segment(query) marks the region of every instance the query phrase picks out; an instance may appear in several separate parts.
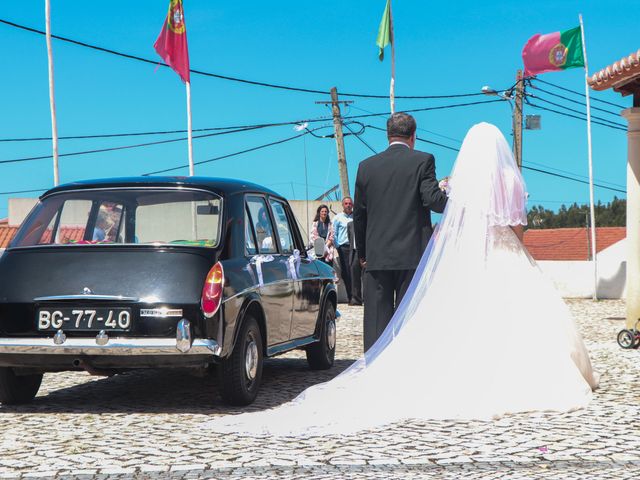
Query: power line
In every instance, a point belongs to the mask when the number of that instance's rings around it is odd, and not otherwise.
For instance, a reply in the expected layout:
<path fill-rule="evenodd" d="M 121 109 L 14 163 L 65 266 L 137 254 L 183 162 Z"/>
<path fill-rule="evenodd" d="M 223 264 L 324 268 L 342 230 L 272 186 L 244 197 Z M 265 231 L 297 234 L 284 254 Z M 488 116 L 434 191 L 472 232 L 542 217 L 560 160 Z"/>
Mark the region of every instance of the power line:
<path fill-rule="evenodd" d="M 528 164 L 536 166 L 541 167 L 554 171 L 567 174 L 572 175 L 579 178 L 588 179 L 588 177 L 584 175 L 575 174 L 575 173 L 553 167 L 547 165 L 529 161 Z M 626 188 L 625 186 L 611 182 L 600 180 L 601 183 L 610 185 L 611 186 L 621 188 Z"/>
<path fill-rule="evenodd" d="M 540 173 L 570 180 L 580 183 L 585 184 L 589 184 L 589 181 L 579 179 L 556 173 L 523 165 L 522 168 Z M 618 192 L 627 194 L 626 190 L 623 190 L 615 188 L 602 185 L 594 182 L 593 185 L 600 188 Z"/>
<path fill-rule="evenodd" d="M 223 75 L 192 69 L 189 71 L 194 74 L 247 84 L 284 90 L 325 95 L 329 94 L 328 91 L 268 83 L 256 81 Z M 55 39 L 98 51 L 150 64 L 165 67 L 169 67 L 161 62 L 130 54 L 120 52 L 64 37 L 56 35 L 50 36 Z M 424 95 L 396 96 L 397 99 L 436 99 L 455 98 L 479 96 L 484 94 L 480 92 L 474 92 L 472 93 L 446 95 Z M 2 19 L 0 19 L 0 23 L 30 32 L 46 36 L 46 32 Z M 388 95 L 377 95 L 353 93 L 345 93 L 341 92 L 340 95 L 345 96 L 363 98 L 388 99 Z"/>
<path fill-rule="evenodd" d="M 452 147 L 436 142 L 435 142 L 418 137 L 416 137 L 416 140 L 426 143 L 432 144 L 437 146 L 457 152 L 459 151 L 459 149 L 454 147 Z M 386 129 L 379 127 L 371 125 L 366 125 L 366 127 L 381 131 L 385 131 L 386 133 Z"/>
<path fill-rule="evenodd" d="M 299 120 L 284 122 L 274 122 L 261 124 L 243 125 L 220 127 L 213 127 L 196 129 L 192 129 L 193 132 L 205 132 L 231 130 L 258 128 L 276 126 L 282 126 L 299 124 L 304 123 L 312 123 L 330 120 L 331 117 L 319 117 L 312 119 Z M 58 137 L 59 140 L 84 139 L 106 138 L 136 136 L 157 135 L 161 135 L 183 133 L 188 133 L 185 128 L 180 130 L 159 131 L 137 132 L 130 132 L 110 134 L 79 135 Z M 32 141 L 51 140 L 51 137 L 25 137 L 21 138 L 12 138 L 0 139 L 0 142 L 13 142 Z"/>
<path fill-rule="evenodd" d="M 433 135 L 440 137 L 459 143 L 461 143 L 461 141 L 452 137 L 445 135 L 426 129 L 417 126 L 417 130 L 432 134 Z M 361 111 L 366 113 L 373 114 L 374 112 L 358 107 L 354 105 L 349 105 L 350 108 L 353 108 Z"/>
<path fill-rule="evenodd" d="M 372 147 L 363 139 L 361 137 L 362 131 L 361 133 L 357 134 L 350 128 L 348 124 L 343 124 L 351 133 L 355 135 L 357 139 L 361 142 L 370 150 L 375 154 L 379 153 Z"/>
<path fill-rule="evenodd" d="M 310 133 L 306 131 L 300 134 L 280 140 L 255 147 L 236 152 L 229 154 L 224 155 L 203 161 L 195 162 L 194 165 L 199 165 L 216 161 L 265 148 L 294 140 Z M 190 165 L 186 164 L 181 166 L 145 173 L 141 175 L 148 176 L 160 173 L 163 173 L 176 170 L 183 168 L 186 168 Z"/>
<path fill-rule="evenodd" d="M 566 110 L 572 112 L 576 113 L 580 115 L 584 115 L 586 121 L 586 113 L 579 110 L 574 109 L 561 104 L 556 103 L 538 96 L 531 94 L 528 95 L 535 99 Z M 626 130 L 625 124 L 618 123 L 608 119 L 593 115 L 590 118 L 594 119 L 610 123 L 610 124 L 624 128 Z"/>
<path fill-rule="evenodd" d="M 319 117 L 319 118 L 262 124 L 246 125 L 223 127 L 215 127 L 191 130 L 194 132 L 205 132 L 227 130 L 236 130 L 260 128 L 267 127 L 292 125 L 306 123 L 314 123 L 328 120 L 331 117 Z M 81 135 L 62 137 L 57 137 L 60 139 L 85 139 L 153 135 L 160 135 L 178 133 L 186 133 L 188 130 L 172 130 L 170 131 L 155 131 L 112 134 Z M 409 113 L 417 112 L 461 107 L 492 103 L 503 101 L 499 99 L 477 102 L 471 102 L 459 104 L 452 104 L 408 110 L 403 111 Z M 29 138 L 14 138 L 0 139 L 0 142 L 9 142 L 30 141 L 51 140 L 51 137 L 33 137 Z M 388 116 L 392 112 L 386 112 L 374 113 L 370 112 L 365 115 L 345 116 L 341 117 L 348 120 L 376 116 Z M 50 156 L 45 157 L 29 158 L 31 160 L 46 158 L 50 158 Z"/>
<path fill-rule="evenodd" d="M 176 139 L 148 142 L 137 144 L 75 152 L 59 154 L 60 157 L 74 156 L 81 155 L 107 152 L 133 148 L 137 148 L 161 144 L 172 143 L 186 140 L 186 136 Z M 256 125 L 230 130 L 193 136 L 193 138 L 202 138 L 246 131 L 275 126 L 289 125 L 299 123 L 299 120 L 294 122 L 283 122 L 275 124 L 266 124 Z M 502 99 L 477 102 L 470 102 L 459 104 L 442 105 L 433 107 L 425 107 L 417 109 L 405 110 L 406 113 L 454 108 L 498 102 L 502 102 Z M 50 154 L 41 156 L 27 157 L 5 160 L 0 160 L 0 164 L 14 163 L 46 159 L 52 158 Z M 354 116 L 343 117 L 344 120 L 350 120 L 375 116 L 388 116 L 391 112 L 381 112 Z M 326 121 L 328 119 L 322 118 L 309 120 L 308 122 Z"/>
<path fill-rule="evenodd" d="M 581 120 L 586 122 L 586 118 L 564 112 L 537 105 L 532 103 L 527 100 L 527 105 L 531 106 L 531 107 L 551 112 L 569 117 Z M 594 120 L 592 120 L 592 123 L 600 125 L 617 130 L 626 131 L 627 129 Z"/>
<path fill-rule="evenodd" d="M 568 98 L 565 96 L 557 94 L 541 88 L 535 85 L 531 84 L 531 88 L 552 96 L 563 99 L 563 100 L 580 105 L 586 108 L 586 103 L 574 99 Z M 612 112 L 612 111 L 595 106 L 591 105 L 590 109 L 599 111 L 613 115 L 619 118 L 620 114 L 617 112 Z"/>
<path fill-rule="evenodd" d="M 539 82 L 552 86 L 561 90 L 569 92 L 582 97 L 586 98 L 586 95 L 582 93 L 566 88 L 550 82 L 541 79 L 537 77 L 533 77 L 530 79 Z M 620 108 L 624 109 L 629 108 L 618 104 L 592 97 L 591 100 L 606 104 Z"/>
<path fill-rule="evenodd" d="M 172 143 L 187 140 L 186 136 L 180 138 L 142 143 L 138 144 L 128 145 L 98 149 L 75 152 L 63 153 L 59 154 L 59 157 L 64 157 L 100 153 L 135 148 Z M 193 136 L 194 139 L 216 136 L 258 129 L 263 127 L 249 127 L 251 128 L 238 129 Z M 14 163 L 38 160 L 51 158 L 51 155 L 45 155 L 43 156 L 28 157 L 6 160 L 0 160 L 0 164 Z"/>
<path fill-rule="evenodd" d="M 589 184 L 589 181 L 582 180 L 575 178 L 541 169 L 523 165 L 522 168 L 525 169 L 552 176 L 558 177 L 577 182 L 585 184 Z M 441 147 L 458 152 L 459 149 L 445 145 L 433 142 L 416 137 L 416 139 L 424 142 L 434 144 Z M 594 186 L 605 189 L 620 192 L 626 194 L 626 190 L 623 190 L 608 186 L 599 184 L 594 182 Z M 384 129 L 370 125 L 366 126 L 379 130 L 384 131 Z M 572 176 L 576 174 L 571 173 Z"/>
<path fill-rule="evenodd" d="M 7 195 L 18 194 L 27 193 L 42 192 L 47 190 L 52 187 L 47 188 L 37 189 L 28 190 L 14 191 L 10 191 L 0 192 L 0 195 Z"/>

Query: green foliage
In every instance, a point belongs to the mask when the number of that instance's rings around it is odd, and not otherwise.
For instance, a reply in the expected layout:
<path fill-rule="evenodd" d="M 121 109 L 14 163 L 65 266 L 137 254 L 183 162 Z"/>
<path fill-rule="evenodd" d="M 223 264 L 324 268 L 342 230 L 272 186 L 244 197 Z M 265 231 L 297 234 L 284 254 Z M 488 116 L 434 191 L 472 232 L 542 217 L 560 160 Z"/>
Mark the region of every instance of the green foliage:
<path fill-rule="evenodd" d="M 563 204 L 559 209 L 557 213 L 547 209 L 540 205 L 532 207 L 528 213 L 528 228 L 542 229 L 549 228 L 584 227 L 590 222 L 590 210 L 588 204 L 579 205 L 575 203 L 568 207 Z M 595 207 L 596 226 L 600 227 L 615 226 L 626 226 L 626 200 L 614 197 L 613 200 L 605 205 L 599 201 Z"/>

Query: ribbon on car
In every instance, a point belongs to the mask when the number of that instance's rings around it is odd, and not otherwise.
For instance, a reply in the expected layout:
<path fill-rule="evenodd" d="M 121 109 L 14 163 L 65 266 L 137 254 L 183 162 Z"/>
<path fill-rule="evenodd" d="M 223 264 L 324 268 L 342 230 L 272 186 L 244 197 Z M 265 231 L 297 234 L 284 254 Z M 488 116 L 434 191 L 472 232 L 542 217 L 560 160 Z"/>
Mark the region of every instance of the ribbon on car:
<path fill-rule="evenodd" d="M 255 255 L 250 259 L 250 263 L 255 266 L 258 279 L 259 286 L 262 287 L 264 286 L 264 282 L 262 269 L 261 265 L 266 262 L 270 262 L 274 260 L 273 256 L 269 255 Z"/>
<path fill-rule="evenodd" d="M 287 265 L 288 271 L 290 275 L 293 280 L 297 280 L 299 277 L 299 270 L 301 258 L 299 249 L 295 249 L 292 255 L 287 260 Z"/>

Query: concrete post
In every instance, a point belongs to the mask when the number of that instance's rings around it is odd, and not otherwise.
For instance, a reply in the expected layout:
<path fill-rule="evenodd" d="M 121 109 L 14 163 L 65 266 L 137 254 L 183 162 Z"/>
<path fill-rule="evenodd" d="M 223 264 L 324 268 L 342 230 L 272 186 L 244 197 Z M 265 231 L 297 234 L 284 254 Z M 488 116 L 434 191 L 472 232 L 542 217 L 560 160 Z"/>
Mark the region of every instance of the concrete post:
<path fill-rule="evenodd" d="M 628 145 L 627 168 L 627 217 L 626 221 L 627 239 L 626 295 L 626 320 L 627 328 L 633 328 L 640 317 L 640 108 L 636 107 L 623 110 L 622 115 L 628 120 Z"/>

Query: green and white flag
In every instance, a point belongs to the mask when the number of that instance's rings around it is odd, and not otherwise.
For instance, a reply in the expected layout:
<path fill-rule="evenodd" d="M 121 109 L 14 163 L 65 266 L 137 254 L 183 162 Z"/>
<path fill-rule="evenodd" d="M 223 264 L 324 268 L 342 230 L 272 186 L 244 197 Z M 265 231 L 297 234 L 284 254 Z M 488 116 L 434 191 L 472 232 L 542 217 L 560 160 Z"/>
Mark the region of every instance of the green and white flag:
<path fill-rule="evenodd" d="M 384 50 L 386 46 L 393 42 L 392 33 L 391 0 L 387 0 L 384 12 L 380 23 L 379 28 L 376 44 L 379 48 L 379 60 L 383 62 L 384 56 Z"/>

